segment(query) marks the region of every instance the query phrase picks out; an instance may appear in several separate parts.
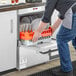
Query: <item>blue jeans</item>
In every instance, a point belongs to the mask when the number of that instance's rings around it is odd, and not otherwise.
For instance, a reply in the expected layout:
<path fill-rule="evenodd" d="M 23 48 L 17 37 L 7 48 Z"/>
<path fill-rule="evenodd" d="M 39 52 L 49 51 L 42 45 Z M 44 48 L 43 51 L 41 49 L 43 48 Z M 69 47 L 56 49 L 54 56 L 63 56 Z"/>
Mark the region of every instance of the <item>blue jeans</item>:
<path fill-rule="evenodd" d="M 69 49 L 68 42 L 72 40 L 72 43 L 75 49 L 76 49 L 76 12 L 74 15 L 73 13 L 72 25 L 72 29 L 68 29 L 61 25 L 61 26 L 58 33 L 56 38 L 57 40 L 57 44 L 59 52 L 60 58 L 61 69 L 65 72 L 69 72 L 69 71 L 73 70 L 72 64 L 71 61 Z"/>

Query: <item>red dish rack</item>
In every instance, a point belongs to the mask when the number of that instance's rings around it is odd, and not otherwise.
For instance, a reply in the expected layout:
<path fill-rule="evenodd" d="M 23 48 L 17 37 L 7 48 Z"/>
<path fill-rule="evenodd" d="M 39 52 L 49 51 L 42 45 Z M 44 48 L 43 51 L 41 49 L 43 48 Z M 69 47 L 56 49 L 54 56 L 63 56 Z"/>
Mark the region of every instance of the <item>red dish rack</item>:
<path fill-rule="evenodd" d="M 30 31 L 32 32 L 27 31 L 29 32 L 24 31 L 26 32 L 20 32 L 20 39 L 23 40 L 32 40 L 34 33 L 35 32 Z M 52 34 L 52 30 L 50 26 L 48 29 L 46 29 L 41 33 L 41 37 L 45 37 L 53 35 Z"/>

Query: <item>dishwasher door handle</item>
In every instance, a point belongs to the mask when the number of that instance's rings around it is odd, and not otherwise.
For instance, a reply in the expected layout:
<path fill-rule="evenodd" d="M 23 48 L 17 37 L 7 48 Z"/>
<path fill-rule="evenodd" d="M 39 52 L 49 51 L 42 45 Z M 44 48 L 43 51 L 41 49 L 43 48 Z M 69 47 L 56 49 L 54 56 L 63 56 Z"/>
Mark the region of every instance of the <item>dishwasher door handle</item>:
<path fill-rule="evenodd" d="M 55 49 L 53 50 L 50 49 L 45 52 L 40 51 L 39 53 L 44 54 L 49 54 L 49 53 L 57 51 L 59 49 Z"/>
<path fill-rule="evenodd" d="M 10 32 L 13 33 L 13 19 L 11 19 L 10 24 L 11 29 Z"/>

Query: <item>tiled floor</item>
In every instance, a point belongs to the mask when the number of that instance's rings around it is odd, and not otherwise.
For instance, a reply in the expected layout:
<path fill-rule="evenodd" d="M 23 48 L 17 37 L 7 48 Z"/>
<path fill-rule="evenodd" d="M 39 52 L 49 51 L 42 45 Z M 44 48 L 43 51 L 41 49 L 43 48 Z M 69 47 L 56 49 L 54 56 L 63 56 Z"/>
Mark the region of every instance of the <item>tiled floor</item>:
<path fill-rule="evenodd" d="M 1 75 L 4 76 L 26 76 L 30 74 L 44 70 L 50 68 L 54 67 L 59 65 L 59 59 L 52 61 L 47 63 L 36 66 L 31 68 L 20 71 L 17 71 L 9 73 L 5 75 Z M 71 45 L 70 44 L 71 54 L 72 61 L 75 61 L 76 59 L 76 53 Z"/>

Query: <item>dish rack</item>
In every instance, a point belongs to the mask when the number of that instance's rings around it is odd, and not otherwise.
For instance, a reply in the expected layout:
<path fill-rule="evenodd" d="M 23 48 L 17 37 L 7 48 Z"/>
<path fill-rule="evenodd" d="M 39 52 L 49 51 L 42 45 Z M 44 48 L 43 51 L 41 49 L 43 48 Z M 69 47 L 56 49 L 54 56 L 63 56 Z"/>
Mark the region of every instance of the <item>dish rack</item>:
<path fill-rule="evenodd" d="M 29 30 L 27 31 L 23 32 L 25 31 L 21 32 L 20 33 L 20 40 L 32 40 L 33 38 L 34 32 L 31 30 L 30 32 Z M 50 26 L 48 29 L 43 30 L 42 34 L 41 32 L 41 37 L 47 37 L 52 35 L 52 30 Z"/>

